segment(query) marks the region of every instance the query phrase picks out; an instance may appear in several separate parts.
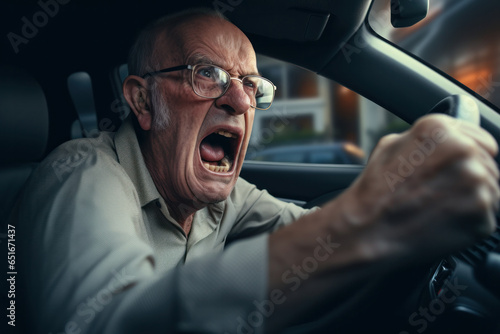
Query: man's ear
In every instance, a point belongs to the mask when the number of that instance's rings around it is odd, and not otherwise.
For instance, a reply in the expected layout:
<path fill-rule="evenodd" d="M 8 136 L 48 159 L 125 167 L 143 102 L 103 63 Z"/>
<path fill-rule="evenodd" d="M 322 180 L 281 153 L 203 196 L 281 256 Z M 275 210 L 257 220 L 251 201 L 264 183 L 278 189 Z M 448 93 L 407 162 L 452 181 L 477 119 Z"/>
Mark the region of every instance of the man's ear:
<path fill-rule="evenodd" d="M 146 131 L 151 129 L 152 120 L 150 108 L 151 105 L 149 95 L 147 89 L 147 85 L 146 80 L 138 76 L 130 75 L 124 80 L 123 85 L 123 90 L 124 96 L 128 103 L 131 109 L 136 116 L 139 124 L 142 129 Z"/>

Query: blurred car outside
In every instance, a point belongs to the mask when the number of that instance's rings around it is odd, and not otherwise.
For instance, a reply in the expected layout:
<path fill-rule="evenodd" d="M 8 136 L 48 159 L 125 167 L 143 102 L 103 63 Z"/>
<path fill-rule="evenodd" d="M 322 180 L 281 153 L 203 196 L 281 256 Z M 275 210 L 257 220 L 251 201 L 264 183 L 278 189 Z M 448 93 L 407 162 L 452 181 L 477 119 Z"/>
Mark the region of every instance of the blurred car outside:
<path fill-rule="evenodd" d="M 350 142 L 343 142 L 339 143 L 330 143 L 295 145 L 278 146 L 264 149 L 260 151 L 248 153 L 246 160 L 276 162 L 299 163 L 324 164 L 364 164 L 365 154 L 361 148 Z"/>

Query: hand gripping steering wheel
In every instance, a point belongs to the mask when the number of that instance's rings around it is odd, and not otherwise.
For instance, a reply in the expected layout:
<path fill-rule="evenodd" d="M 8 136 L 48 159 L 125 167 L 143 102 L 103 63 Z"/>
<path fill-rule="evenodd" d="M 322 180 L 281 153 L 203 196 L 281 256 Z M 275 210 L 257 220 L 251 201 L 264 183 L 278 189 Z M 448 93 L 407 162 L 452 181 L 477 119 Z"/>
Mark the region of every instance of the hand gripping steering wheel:
<path fill-rule="evenodd" d="M 415 317 L 414 325 L 418 320 L 426 319 L 426 324 L 432 333 L 470 332 L 471 329 L 475 333 L 500 333 L 500 229 L 497 224 L 496 231 L 489 237 L 479 242 L 465 250 L 444 259 L 432 269 L 430 278 L 420 298 L 420 310 L 426 309 L 428 313 L 420 318 Z M 459 119 L 471 122 L 480 125 L 480 115 L 478 107 L 474 99 L 466 95 L 453 95 L 444 99 L 434 106 L 429 113 L 443 113 Z M 414 326 L 417 333 L 424 327 Z M 413 325 L 410 316 L 409 322 Z"/>

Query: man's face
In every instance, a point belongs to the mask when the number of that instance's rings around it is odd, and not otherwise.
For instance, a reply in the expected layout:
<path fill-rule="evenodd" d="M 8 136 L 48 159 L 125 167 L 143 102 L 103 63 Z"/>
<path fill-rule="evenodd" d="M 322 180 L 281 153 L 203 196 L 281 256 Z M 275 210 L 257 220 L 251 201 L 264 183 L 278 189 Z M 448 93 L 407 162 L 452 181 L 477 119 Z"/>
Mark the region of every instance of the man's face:
<path fill-rule="evenodd" d="M 232 79 L 226 94 L 216 100 L 203 98 L 196 95 L 191 86 L 191 70 L 183 70 L 159 77 L 160 82 L 158 86 L 170 110 L 170 123 L 166 129 L 157 131 L 153 130 L 152 137 L 154 158 L 157 165 L 153 167 L 165 182 L 164 193 L 171 195 L 170 201 L 174 203 L 204 204 L 217 202 L 226 199 L 232 190 L 240 172 L 250 137 L 255 111 L 250 105 L 250 99 L 243 89 L 241 82 Z M 244 34 L 231 23 L 205 17 L 189 24 L 183 30 L 184 49 L 181 63 L 163 62 L 162 68 L 186 64 L 193 65 L 203 63 L 216 65 L 226 70 L 231 76 L 240 78 L 245 75 L 257 73 L 255 53 L 251 44 Z M 176 50 L 165 50 L 165 52 L 176 52 Z"/>

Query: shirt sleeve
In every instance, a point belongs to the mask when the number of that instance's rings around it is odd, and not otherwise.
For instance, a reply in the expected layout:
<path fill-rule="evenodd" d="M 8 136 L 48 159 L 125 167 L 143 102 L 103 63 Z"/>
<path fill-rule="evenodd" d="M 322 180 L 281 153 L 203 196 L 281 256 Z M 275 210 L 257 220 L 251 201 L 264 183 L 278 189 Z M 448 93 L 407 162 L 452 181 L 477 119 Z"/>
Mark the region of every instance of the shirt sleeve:
<path fill-rule="evenodd" d="M 153 249 L 137 234 L 137 226 L 142 223 L 141 210 L 133 184 L 119 164 L 105 154 L 93 151 L 90 145 L 86 151 L 73 147 L 69 151 L 78 152 L 68 156 L 65 148 L 60 148 L 44 162 L 31 178 L 16 213 L 14 223 L 18 228 L 20 271 L 23 275 L 20 290 L 24 291 L 22 302 L 26 304 L 31 327 L 28 332 L 39 333 L 122 333 L 229 333 L 244 332 L 261 333 L 265 317 L 256 311 L 256 303 L 264 300 L 267 283 L 267 235 L 261 235 L 232 244 L 221 254 L 209 254 L 166 272 L 155 272 Z"/>

